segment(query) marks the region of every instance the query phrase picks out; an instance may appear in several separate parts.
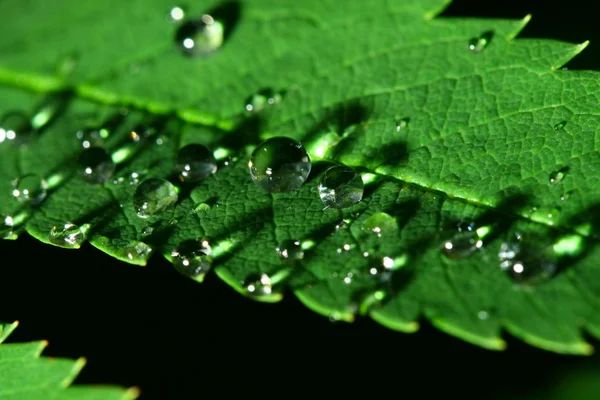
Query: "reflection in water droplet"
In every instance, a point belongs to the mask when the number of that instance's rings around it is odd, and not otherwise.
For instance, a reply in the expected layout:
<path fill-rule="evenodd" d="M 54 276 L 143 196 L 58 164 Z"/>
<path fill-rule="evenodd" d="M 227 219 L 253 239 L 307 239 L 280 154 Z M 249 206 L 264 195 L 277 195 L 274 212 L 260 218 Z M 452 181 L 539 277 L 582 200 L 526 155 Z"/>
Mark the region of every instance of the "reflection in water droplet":
<path fill-rule="evenodd" d="M 108 130 L 104 129 L 99 129 L 89 128 L 87 129 L 81 130 L 76 133 L 76 136 L 81 142 L 82 147 L 86 149 L 92 147 L 101 147 L 109 134 Z"/>
<path fill-rule="evenodd" d="M 192 278 L 200 282 L 202 282 L 206 274 L 210 271 L 212 264 L 212 250 L 207 240 L 195 240 L 185 242 L 179 245 L 171 254 L 174 266 L 177 271 L 184 275 Z"/>
<path fill-rule="evenodd" d="M 185 16 L 185 14 L 184 10 L 180 7 L 176 6 L 171 9 L 167 17 L 170 22 L 175 23 L 179 22 L 183 20 Z"/>
<path fill-rule="evenodd" d="M 475 251 L 483 247 L 483 242 L 478 232 L 476 224 L 472 221 L 463 221 L 457 225 L 457 233 L 449 240 L 444 243 L 442 251 L 445 256 L 449 259 L 460 259 L 469 256 Z"/>
<path fill-rule="evenodd" d="M 276 92 L 272 89 L 268 88 L 269 89 L 264 89 L 248 97 L 245 102 L 245 111 L 254 113 L 262 111 L 265 107 L 270 106 L 276 105 L 280 103 L 282 99 L 282 95 Z"/>
<path fill-rule="evenodd" d="M 346 285 L 350 285 L 352 282 L 354 275 L 352 272 L 349 272 L 344 276 L 343 281 Z"/>
<path fill-rule="evenodd" d="M 102 148 L 98 147 L 91 147 L 83 150 L 80 155 L 77 161 L 79 173 L 86 182 L 94 184 L 101 184 L 109 180 L 114 174 L 116 166 L 108 152 Z"/>
<path fill-rule="evenodd" d="M 190 20 L 179 27 L 176 34 L 176 42 L 185 55 L 192 56 L 207 56 L 213 53 L 220 48 L 223 43 L 224 35 L 224 28 L 222 23 L 213 19 L 210 15 L 203 15 L 201 19 L 197 20 Z"/>
<path fill-rule="evenodd" d="M 270 277 L 266 274 L 262 273 L 260 274 L 254 274 L 250 275 L 245 279 L 244 284 L 247 294 L 258 297 L 272 294 L 272 283 Z"/>
<path fill-rule="evenodd" d="M 27 174 L 13 181 L 13 188 L 12 195 L 20 202 L 26 202 L 32 205 L 37 205 L 47 196 L 47 182 L 36 174 Z"/>
<path fill-rule="evenodd" d="M 131 260 L 147 260 L 152 253 L 152 249 L 146 244 L 142 242 L 139 242 L 127 250 L 127 258 Z"/>
<path fill-rule="evenodd" d="M 555 273 L 557 268 L 555 263 L 551 258 L 549 252 L 523 243 L 523 238 L 519 234 L 512 240 L 501 244 L 498 254 L 500 268 L 507 273 L 515 283 L 531 285 L 539 284 L 548 279 Z"/>
<path fill-rule="evenodd" d="M 485 50 L 491 41 L 492 37 L 492 32 L 487 32 L 478 37 L 476 37 L 469 40 L 468 47 L 472 52 L 476 53 L 480 53 Z"/>
<path fill-rule="evenodd" d="M 391 273 L 396 267 L 394 259 L 386 256 L 381 259 L 381 264 L 376 266 L 371 267 L 369 270 L 370 275 L 377 276 L 383 281 L 388 281 L 391 277 Z"/>
<path fill-rule="evenodd" d="M 32 133 L 32 129 L 29 118 L 24 113 L 16 111 L 5 113 L 0 119 L 0 143 L 7 142 L 12 142 L 21 145 L 26 144 L 30 141 Z"/>
<path fill-rule="evenodd" d="M 163 179 L 153 178 L 144 181 L 137 186 L 133 198 L 133 203 L 138 216 L 145 218 L 161 213 L 177 202 L 178 196 L 176 188 L 169 182 Z"/>
<path fill-rule="evenodd" d="M 568 191 L 564 193 L 560 196 L 560 201 L 564 201 L 570 198 L 570 197 L 573 192 L 574 191 Z"/>
<path fill-rule="evenodd" d="M 301 246 L 301 242 L 298 240 L 283 240 L 276 249 L 277 253 L 280 255 L 281 259 L 290 261 L 299 260 L 304 257 L 304 252 Z"/>
<path fill-rule="evenodd" d="M 305 149 L 301 143 L 292 139 L 284 137 L 275 137 L 265 141 L 255 148 L 252 154 L 248 165 L 251 177 L 256 184 L 271 193 L 286 192 L 290 192 L 299 189 L 306 180 L 311 170 L 311 161 Z"/>
<path fill-rule="evenodd" d="M 567 168 L 565 168 L 555 171 L 550 174 L 549 179 L 550 184 L 556 184 L 562 181 L 565 177 L 567 172 Z"/>
<path fill-rule="evenodd" d="M 557 131 L 561 130 L 566 126 L 567 122 L 568 121 L 563 121 L 554 125 L 554 130 Z"/>
<path fill-rule="evenodd" d="M 54 244 L 62 247 L 79 248 L 85 239 L 86 237 L 86 232 L 89 227 L 87 224 L 81 227 L 69 222 L 68 222 L 61 225 L 55 226 L 51 229 L 50 236 L 50 241 Z"/>
<path fill-rule="evenodd" d="M 379 212 L 372 215 L 366 219 L 361 227 L 363 231 L 376 235 L 376 237 L 381 238 L 383 235 L 390 234 L 398 230 L 398 226 L 397 222 L 393 217 L 388 214 L 383 212 Z"/>
<path fill-rule="evenodd" d="M 364 185 L 360 175 L 355 172 L 352 168 L 343 166 L 335 166 L 328 169 L 323 176 L 318 187 L 319 195 L 326 207 L 336 208 L 340 209 L 349 207 L 359 202 L 362 198 L 364 190 Z"/>
<path fill-rule="evenodd" d="M 196 182 L 206 178 L 217 171 L 217 163 L 213 154 L 208 148 L 200 144 L 190 144 L 180 149 L 177 156 L 176 167 L 179 174 L 179 177 L 182 182 Z"/>
<path fill-rule="evenodd" d="M 11 216 L 5 215 L 0 214 L 0 238 L 7 238 L 11 236 L 12 236 L 13 232 L 14 222 L 13 218 Z"/>

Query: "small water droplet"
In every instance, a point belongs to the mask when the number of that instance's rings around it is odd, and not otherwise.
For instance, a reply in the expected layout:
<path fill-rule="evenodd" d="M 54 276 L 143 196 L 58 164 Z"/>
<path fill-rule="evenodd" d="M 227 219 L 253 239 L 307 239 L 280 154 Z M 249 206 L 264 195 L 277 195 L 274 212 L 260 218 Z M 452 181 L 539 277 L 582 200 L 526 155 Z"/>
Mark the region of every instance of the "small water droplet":
<path fill-rule="evenodd" d="M 46 181 L 36 174 L 27 174 L 13 181 L 13 188 L 12 195 L 20 202 L 27 202 L 33 205 L 39 204 L 47 196 L 47 185 Z"/>
<path fill-rule="evenodd" d="M 487 48 L 491 41 L 493 36 L 493 32 L 489 31 L 482 34 L 481 36 L 470 39 L 468 45 L 469 50 L 475 53 L 480 53 Z"/>
<path fill-rule="evenodd" d="M 206 274 L 210 271 L 212 264 L 212 250 L 207 240 L 193 240 L 191 241 L 187 241 L 179 245 L 171 254 L 173 260 L 173 264 L 176 270 L 182 274 L 201 282 Z"/>
<path fill-rule="evenodd" d="M 102 148 L 98 147 L 91 147 L 83 150 L 80 155 L 77 163 L 79 172 L 81 176 L 86 182 L 94 184 L 102 184 L 109 180 L 115 172 L 116 166 L 108 152 Z"/>
<path fill-rule="evenodd" d="M 477 225 L 472 221 L 462 221 L 456 226 L 457 233 L 449 240 L 443 244 L 443 254 L 449 259 L 460 259 L 469 256 L 475 251 L 483 247 L 483 243 L 482 239 L 477 232 Z"/>
<path fill-rule="evenodd" d="M 552 184 L 557 184 L 562 181 L 565 177 L 568 171 L 568 167 L 567 169 L 566 167 L 559 170 L 552 172 L 549 177 L 549 183 Z"/>
<path fill-rule="evenodd" d="M 50 233 L 50 242 L 61 247 L 78 248 L 82 244 L 86 237 L 86 232 L 90 225 L 85 225 L 81 227 L 69 222 L 53 227 Z"/>
<path fill-rule="evenodd" d="M 489 313 L 487 311 L 481 310 L 483 311 L 479 311 L 477 315 L 480 320 L 487 320 L 489 317 Z"/>
<path fill-rule="evenodd" d="M 183 20 L 185 16 L 185 12 L 183 8 L 178 6 L 172 8 L 169 12 L 167 16 L 168 21 L 172 23 L 177 23 Z"/>
<path fill-rule="evenodd" d="M 566 126 L 567 122 L 568 121 L 562 121 L 554 125 L 554 130 L 557 131 L 561 130 Z"/>
<path fill-rule="evenodd" d="M 133 260 L 147 260 L 150 256 L 152 252 L 152 248 L 146 244 L 142 242 L 137 242 L 135 245 L 126 250 L 126 254 L 128 259 Z"/>
<path fill-rule="evenodd" d="M 179 174 L 179 177 L 182 182 L 196 182 L 206 178 L 217 171 L 217 163 L 213 154 L 208 148 L 200 144 L 191 144 L 180 149 L 177 156 L 176 167 Z"/>
<path fill-rule="evenodd" d="M 198 213 L 206 212 L 210 210 L 211 208 L 211 206 L 205 203 L 199 203 L 193 210 L 193 212 Z"/>
<path fill-rule="evenodd" d="M 396 219 L 388 214 L 383 212 L 373 214 L 366 219 L 361 227 L 363 231 L 368 233 L 373 234 L 378 238 L 381 238 L 383 235 L 390 234 L 398 230 L 398 225 Z"/>
<path fill-rule="evenodd" d="M 163 179 L 156 178 L 152 178 L 144 181 L 137 186 L 133 198 L 133 203 L 138 216 L 145 218 L 161 213 L 177 202 L 178 196 L 176 188 L 169 182 Z"/>
<path fill-rule="evenodd" d="M 276 92 L 272 89 L 268 88 L 267 89 L 263 89 L 256 93 L 248 97 L 245 102 L 245 110 L 248 112 L 254 113 L 262 111 L 265 107 L 272 106 L 276 105 L 280 103 L 282 99 L 281 93 Z"/>
<path fill-rule="evenodd" d="M 259 274 L 254 274 L 250 275 L 245 279 L 244 284 L 247 294 L 258 297 L 263 296 L 267 296 L 272 294 L 273 289 L 271 280 L 269 276 L 264 273 Z"/>
<path fill-rule="evenodd" d="M 354 275 L 354 273 L 350 272 L 349 272 L 344 276 L 343 281 L 346 285 L 350 285 L 352 283 Z"/>
<path fill-rule="evenodd" d="M 564 201 L 568 200 L 573 192 L 574 191 L 568 191 L 564 193 L 560 196 L 560 201 Z"/>
<path fill-rule="evenodd" d="M 10 142 L 22 145 L 29 143 L 33 130 L 31 126 L 29 118 L 24 113 L 17 111 L 9 112 L 3 115 L 0 120 L 0 143 L 6 142 Z"/>
<path fill-rule="evenodd" d="M 556 271 L 556 265 L 549 256 L 549 252 L 539 248 L 525 244 L 520 234 L 513 239 L 507 242 L 501 244 L 498 254 L 500 268 L 507 273 L 514 283 L 532 285 L 538 284 L 550 278 Z"/>
<path fill-rule="evenodd" d="M 207 56 L 213 53 L 220 48 L 223 43 L 224 35 L 224 27 L 222 23 L 214 20 L 212 16 L 206 14 L 197 20 L 191 20 L 180 26 L 176 33 L 176 43 L 186 56 Z"/>
<path fill-rule="evenodd" d="M 12 216 L 4 215 L 0 214 L 0 238 L 7 238 L 13 235 L 14 220 Z"/>
<path fill-rule="evenodd" d="M 150 226 L 145 226 L 142 230 L 141 234 L 145 236 L 151 235 L 153 233 L 154 229 Z"/>
<path fill-rule="evenodd" d="M 319 195 L 326 207 L 341 209 L 349 207 L 359 202 L 362 198 L 364 190 L 364 185 L 360 175 L 355 172 L 352 168 L 344 166 L 335 166 L 328 169 L 323 176 L 318 187 Z"/>
<path fill-rule="evenodd" d="M 102 129 L 89 128 L 76 132 L 76 136 L 80 141 L 83 148 L 86 149 L 93 147 L 100 147 L 104 144 L 104 140 L 109 136 L 108 130 Z"/>
<path fill-rule="evenodd" d="M 301 246 L 301 242 L 298 240 L 283 240 L 276 249 L 277 253 L 280 255 L 281 259 L 289 261 L 301 260 L 304 256 L 304 252 Z"/>
<path fill-rule="evenodd" d="M 308 154 L 301 143 L 292 139 L 285 137 L 274 137 L 263 142 L 253 151 L 248 165 L 252 180 L 259 186 L 271 193 L 290 192 L 299 189 L 306 180 L 311 170 L 311 162 Z"/>
<path fill-rule="evenodd" d="M 397 120 L 396 125 L 396 131 L 399 132 L 408 126 L 409 120 L 408 118 L 405 118 Z"/>

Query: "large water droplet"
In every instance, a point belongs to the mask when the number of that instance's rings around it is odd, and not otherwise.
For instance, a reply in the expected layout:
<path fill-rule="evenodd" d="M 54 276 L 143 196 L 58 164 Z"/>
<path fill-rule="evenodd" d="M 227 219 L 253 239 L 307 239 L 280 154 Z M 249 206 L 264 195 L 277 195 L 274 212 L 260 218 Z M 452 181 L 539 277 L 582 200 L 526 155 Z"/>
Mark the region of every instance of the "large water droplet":
<path fill-rule="evenodd" d="M 555 273 L 557 268 L 556 264 L 549 255 L 549 251 L 544 250 L 533 246 L 529 247 L 524 243 L 520 234 L 516 234 L 514 239 L 501 244 L 498 254 L 500 268 L 507 273 L 512 280 L 516 283 L 530 285 L 538 284 L 548 279 Z"/>
<path fill-rule="evenodd" d="M 296 240 L 283 240 L 276 249 L 277 253 L 280 255 L 281 259 L 288 261 L 293 261 L 302 259 L 304 256 L 304 252 L 301 246 L 300 241 Z"/>
<path fill-rule="evenodd" d="M 179 174 L 180 180 L 184 182 L 196 182 L 206 178 L 217 171 L 217 163 L 213 154 L 209 149 L 202 145 L 198 144 L 190 144 L 179 150 L 177 157 L 176 168 Z"/>
<path fill-rule="evenodd" d="M 27 174 L 13 181 L 13 189 L 12 194 L 19 202 L 28 203 L 32 205 L 37 205 L 47 196 L 47 185 L 46 181 L 36 174 Z"/>
<path fill-rule="evenodd" d="M 78 248 L 82 244 L 86 237 L 86 228 L 89 228 L 89 225 L 81 227 L 69 222 L 68 222 L 61 225 L 55 226 L 51 229 L 50 236 L 50 242 L 59 246 L 63 247 Z"/>
<path fill-rule="evenodd" d="M 272 284 L 270 277 L 264 273 L 259 274 L 254 274 L 250 275 L 245 279 L 244 284 L 247 294 L 258 297 L 271 295 L 273 291 Z"/>
<path fill-rule="evenodd" d="M 477 225 L 472 221 L 464 221 L 456 225 L 457 233 L 449 240 L 444 243 L 442 251 L 445 256 L 450 259 L 460 259 L 469 256 L 475 251 L 483 247 L 483 242 L 477 231 Z"/>
<path fill-rule="evenodd" d="M 468 45 L 469 50 L 475 53 L 479 53 L 486 49 L 491 41 L 493 36 L 493 32 L 489 31 L 482 34 L 481 36 L 470 39 Z"/>
<path fill-rule="evenodd" d="M 262 142 L 252 153 L 249 164 L 249 168 L 251 177 L 256 184 L 266 190 L 273 193 L 293 191 L 299 189 L 306 180 L 311 170 L 311 162 L 307 152 L 301 143 L 292 139 L 284 137 L 275 137 Z"/>
<path fill-rule="evenodd" d="M 561 130 L 566 126 L 567 122 L 568 121 L 562 121 L 554 125 L 554 130 L 557 131 Z"/>
<path fill-rule="evenodd" d="M 81 130 L 76 133 L 76 136 L 81 142 L 82 147 L 86 149 L 93 147 L 100 147 L 103 145 L 104 141 L 109 135 L 108 129 L 101 129 L 90 128 Z"/>
<path fill-rule="evenodd" d="M 328 207 L 341 209 L 349 207 L 359 202 L 362 198 L 364 190 L 364 185 L 360 175 L 351 168 L 344 166 L 335 166 L 328 169 L 322 178 L 318 188 L 320 197 L 324 204 Z"/>
<path fill-rule="evenodd" d="M 142 242 L 138 242 L 126 250 L 126 255 L 128 259 L 133 260 L 140 261 L 144 261 L 148 259 L 152 253 L 153 249 L 146 244 L 147 243 Z"/>
<path fill-rule="evenodd" d="M 245 110 L 252 113 L 259 112 L 268 106 L 272 106 L 280 103 L 282 99 L 282 95 L 279 93 L 274 91 L 273 89 L 267 88 L 268 89 L 263 89 L 256 93 L 248 97 L 245 102 Z"/>
<path fill-rule="evenodd" d="M 144 181 L 137 186 L 133 198 L 133 205 L 139 217 L 146 218 L 161 213 L 177 202 L 178 196 L 176 188 L 169 182 L 163 179 L 156 178 L 152 178 Z"/>
<path fill-rule="evenodd" d="M 404 118 L 396 121 L 396 131 L 399 132 L 403 129 L 404 129 L 408 126 L 409 120 L 408 118 Z"/>
<path fill-rule="evenodd" d="M 212 250 L 207 240 L 195 240 L 193 241 L 188 241 L 181 244 L 171 253 L 173 260 L 173 265 L 178 272 L 184 275 L 201 282 L 206 274 L 210 271 L 212 264 Z"/>
<path fill-rule="evenodd" d="M 395 233 L 398 229 L 398 225 L 396 219 L 388 214 L 383 212 L 379 212 L 372 215 L 367 218 L 364 222 L 361 228 L 363 232 L 366 232 L 367 234 L 374 235 L 378 238 L 380 238 L 385 235 Z"/>
<path fill-rule="evenodd" d="M 0 120 L 0 143 L 5 142 L 11 142 L 19 144 L 26 144 L 30 139 L 32 133 L 32 129 L 29 118 L 23 113 L 16 111 L 4 114 Z"/>
<path fill-rule="evenodd" d="M 201 19 L 189 21 L 180 26 L 176 34 L 176 42 L 184 54 L 191 56 L 207 56 L 213 53 L 221 47 L 224 37 L 224 28 L 222 23 L 214 20 L 212 16 L 208 15 L 203 15 Z"/>
<path fill-rule="evenodd" d="M 78 169 L 81 176 L 86 182 L 94 184 L 101 184 L 109 180 L 114 174 L 116 166 L 108 152 L 102 148 L 98 147 L 91 147 L 83 150 L 78 159 Z"/>
<path fill-rule="evenodd" d="M 568 171 L 568 168 L 562 168 L 562 169 L 552 172 L 549 177 L 549 183 L 552 184 L 556 184 L 562 181 L 565 177 Z"/>

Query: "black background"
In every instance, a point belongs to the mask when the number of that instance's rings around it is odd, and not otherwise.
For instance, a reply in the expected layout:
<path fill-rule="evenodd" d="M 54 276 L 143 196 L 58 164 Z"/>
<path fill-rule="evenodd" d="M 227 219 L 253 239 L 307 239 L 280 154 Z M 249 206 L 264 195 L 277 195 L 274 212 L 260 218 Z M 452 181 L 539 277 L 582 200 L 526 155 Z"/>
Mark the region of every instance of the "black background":
<path fill-rule="evenodd" d="M 508 351 L 494 352 L 481 349 L 439 332 L 423 321 L 419 333 L 408 335 L 390 331 L 364 317 L 353 324 L 335 323 L 308 310 L 290 294 L 279 304 L 258 303 L 240 296 L 213 275 L 209 275 L 203 286 L 178 275 L 164 259 L 155 256 L 145 268 L 131 266 L 115 260 L 86 244 L 78 252 L 44 245 L 26 235 L 15 242 L 0 241 L 2 264 L 0 271 L 1 296 L 0 321 L 20 320 L 20 326 L 10 337 L 10 342 L 46 339 L 51 343 L 43 355 L 69 357 L 85 356 L 89 362 L 75 383 L 111 383 L 141 388 L 143 400 L 214 397 L 240 390 L 245 394 L 272 395 L 277 381 L 290 393 L 312 388 L 316 381 L 333 391 L 364 382 L 395 397 L 414 391 L 410 398 L 442 393 L 446 396 L 507 399 L 522 398 L 548 387 L 571 371 L 600 365 L 600 356 L 583 357 L 563 356 L 538 350 L 506 335 Z M 593 1 L 575 0 L 567 2 L 495 1 L 455 0 L 442 16 L 456 16 L 521 18 L 530 12 L 534 18 L 518 37 L 544 37 L 579 43 L 589 39 L 592 45 L 567 65 L 568 69 L 600 69 L 600 33 Z M 587 338 L 598 348 L 598 340 Z"/>

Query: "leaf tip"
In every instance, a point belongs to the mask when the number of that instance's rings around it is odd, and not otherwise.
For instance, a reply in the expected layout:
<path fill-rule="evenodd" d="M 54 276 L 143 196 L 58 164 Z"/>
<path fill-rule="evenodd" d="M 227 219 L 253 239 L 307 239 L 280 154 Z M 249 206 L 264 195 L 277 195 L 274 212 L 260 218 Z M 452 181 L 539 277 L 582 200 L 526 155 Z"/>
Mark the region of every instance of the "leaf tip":
<path fill-rule="evenodd" d="M 81 371 L 85 365 L 87 361 L 84 357 L 81 357 L 76 360 L 71 369 L 69 376 L 68 376 L 61 382 L 61 386 L 66 388 L 67 387 L 72 383 L 75 378 Z"/>
<path fill-rule="evenodd" d="M 140 396 L 141 392 L 139 388 L 137 387 L 129 387 L 125 392 L 123 396 L 123 400 L 134 400 L 136 399 Z"/>
<path fill-rule="evenodd" d="M 511 40 L 515 38 L 527 25 L 531 20 L 532 18 L 532 14 L 527 14 L 526 16 L 519 21 L 517 28 L 515 31 L 508 35 L 508 39 Z"/>
<path fill-rule="evenodd" d="M 392 330 L 405 333 L 413 333 L 417 332 L 420 328 L 420 324 L 415 321 L 403 321 L 396 319 L 390 317 L 376 310 L 372 310 L 369 314 L 371 318 L 376 322 L 385 327 Z"/>

